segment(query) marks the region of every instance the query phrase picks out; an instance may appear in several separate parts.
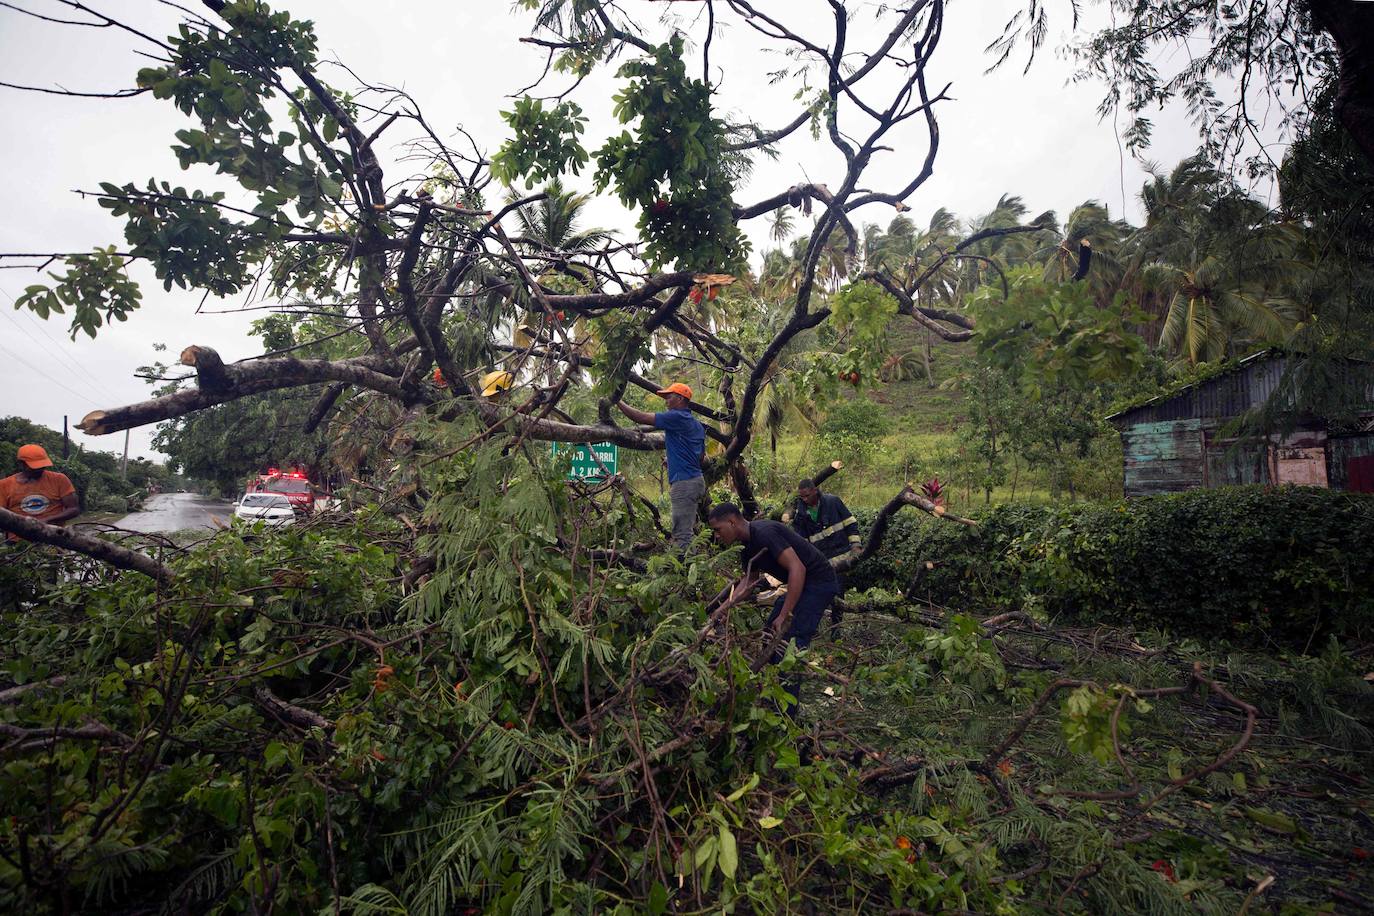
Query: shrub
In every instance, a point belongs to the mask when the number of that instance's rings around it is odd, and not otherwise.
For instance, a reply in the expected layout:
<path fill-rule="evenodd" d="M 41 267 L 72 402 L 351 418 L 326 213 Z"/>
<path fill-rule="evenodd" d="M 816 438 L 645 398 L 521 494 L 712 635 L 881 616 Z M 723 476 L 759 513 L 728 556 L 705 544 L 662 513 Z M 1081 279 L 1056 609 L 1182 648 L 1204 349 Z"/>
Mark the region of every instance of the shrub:
<path fill-rule="evenodd" d="M 867 399 L 854 399 L 843 403 L 830 410 L 820 428 L 821 435 L 838 439 L 848 437 L 863 439 L 877 439 L 887 434 L 890 428 L 889 419 L 881 406 Z"/>
<path fill-rule="evenodd" d="M 1349 639 L 1374 632 L 1374 585 L 1366 571 L 1374 549 L 1374 500 L 1367 496 L 1312 488 L 1269 489 L 1256 486 L 1211 489 L 1114 503 L 1066 507 L 1003 506 L 989 513 L 974 530 L 907 514 L 895 519 L 882 550 L 852 573 L 853 587 L 899 584 L 936 603 L 960 607 L 972 601 L 987 606 L 1038 606 L 1067 624 L 1107 623 L 1163 629 L 1178 635 L 1276 644 L 1301 651 L 1321 645 L 1329 634 Z"/>

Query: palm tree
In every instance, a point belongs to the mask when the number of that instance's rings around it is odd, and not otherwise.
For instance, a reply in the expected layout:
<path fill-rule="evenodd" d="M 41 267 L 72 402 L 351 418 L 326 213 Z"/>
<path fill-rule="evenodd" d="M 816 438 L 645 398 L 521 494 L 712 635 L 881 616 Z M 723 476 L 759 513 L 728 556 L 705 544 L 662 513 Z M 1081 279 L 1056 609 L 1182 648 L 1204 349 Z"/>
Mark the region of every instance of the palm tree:
<path fill-rule="evenodd" d="M 1282 293 L 1283 277 L 1295 264 L 1288 254 L 1293 241 L 1290 227 L 1275 225 L 1255 233 L 1241 248 L 1253 252 L 1253 260 L 1244 260 L 1234 249 L 1208 253 L 1197 260 L 1180 265 L 1157 262 L 1147 267 L 1146 281 L 1169 296 L 1159 344 L 1191 364 L 1217 360 L 1263 344 L 1280 342 L 1290 335 L 1299 312 L 1296 302 Z"/>
<path fill-rule="evenodd" d="M 567 254 L 584 252 L 608 241 L 612 235 L 606 230 L 598 228 L 582 230 L 577 225 L 582 212 L 591 199 L 589 195 L 566 190 L 560 180 L 555 180 L 543 189 L 545 196 L 542 200 L 515 210 L 521 229 L 521 238 L 527 244 L 552 252 Z M 518 198 L 512 193 L 508 199 L 512 202 Z"/>
<path fill-rule="evenodd" d="M 768 435 L 771 451 L 776 454 L 778 437 L 788 421 L 815 429 L 814 393 L 804 391 L 797 381 L 797 371 L 808 355 L 813 354 L 817 347 L 817 331 L 809 330 L 797 335 L 787 344 L 774 362 L 759 393 L 755 414 L 755 427 Z M 750 321 L 760 329 L 763 339 L 771 339 L 792 317 L 790 303 L 755 300 L 755 311 Z"/>
<path fill-rule="evenodd" d="M 1189 363 L 1211 361 L 1256 345 L 1284 339 L 1291 331 L 1296 310 L 1294 300 L 1284 292 L 1295 270 L 1300 237 L 1293 226 L 1274 219 L 1268 209 L 1211 166 L 1201 155 L 1180 162 L 1167 176 L 1152 168 L 1140 196 L 1147 215 L 1146 224 L 1125 243 L 1133 250 L 1122 283 L 1159 323 L 1159 345 Z"/>
<path fill-rule="evenodd" d="M 795 296 L 799 286 L 806 253 L 810 238 L 803 236 L 792 240 L 789 249 L 774 249 L 765 253 L 763 266 L 759 278 L 759 284 L 764 296 L 771 300 L 784 300 Z"/>
<path fill-rule="evenodd" d="M 794 221 L 790 208 L 782 207 L 775 211 L 770 223 L 769 236 L 774 242 L 781 244 L 792 235 Z"/>
<path fill-rule="evenodd" d="M 863 258 L 867 269 L 884 271 L 895 276 L 909 264 L 914 255 L 918 236 L 914 223 L 907 216 L 899 215 L 889 223 L 886 231 L 878 231 L 876 226 L 865 226 L 865 234 L 862 247 Z"/>
<path fill-rule="evenodd" d="M 1073 209 L 1064 225 L 1058 242 L 1045 247 L 1036 252 L 1036 257 L 1045 259 L 1045 276 L 1047 280 L 1065 281 L 1071 279 L 1077 271 L 1080 245 L 1085 241 L 1091 245 L 1093 252 L 1092 267 L 1086 279 L 1099 293 L 1107 293 L 1097 297 L 1100 304 L 1108 303 L 1124 271 L 1122 256 L 1125 243 L 1134 229 L 1123 220 L 1113 220 L 1107 207 L 1095 200 L 1088 200 Z"/>

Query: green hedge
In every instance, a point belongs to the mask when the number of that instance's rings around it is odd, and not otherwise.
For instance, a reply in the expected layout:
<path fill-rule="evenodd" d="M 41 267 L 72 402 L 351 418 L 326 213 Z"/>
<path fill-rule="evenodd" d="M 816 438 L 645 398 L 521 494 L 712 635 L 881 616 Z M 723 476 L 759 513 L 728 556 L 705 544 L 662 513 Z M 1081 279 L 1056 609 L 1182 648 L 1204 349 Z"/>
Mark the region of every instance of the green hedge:
<path fill-rule="evenodd" d="M 1063 623 L 1080 624 L 1110 623 L 1167 630 L 1175 635 L 1275 644 L 1290 648 L 1320 647 L 1328 635 L 1357 639 L 1374 633 L 1374 497 L 1310 488 L 1223 487 L 1114 503 L 1067 507 L 1005 506 L 990 512 L 974 530 L 908 512 L 896 517 L 881 551 L 851 574 L 851 588 L 908 586 L 916 576 L 913 594 L 950 607 L 1038 607 Z"/>

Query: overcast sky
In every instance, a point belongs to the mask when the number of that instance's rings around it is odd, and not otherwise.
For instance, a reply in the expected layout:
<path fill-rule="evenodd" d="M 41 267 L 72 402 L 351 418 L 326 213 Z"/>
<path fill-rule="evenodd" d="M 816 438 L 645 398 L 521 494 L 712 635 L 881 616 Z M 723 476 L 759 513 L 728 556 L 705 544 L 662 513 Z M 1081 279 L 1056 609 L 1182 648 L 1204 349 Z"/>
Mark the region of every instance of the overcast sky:
<path fill-rule="evenodd" d="M 1084 200 L 1096 199 L 1136 221 L 1143 168 L 1122 152 L 1113 123 L 1096 118 L 1101 85 L 1068 83 L 1073 65 L 1048 48 L 1026 76 L 1018 64 L 984 76 L 989 59 L 981 50 L 1023 0 L 955 0 L 948 11 L 945 34 L 928 73 L 932 92 L 951 82 L 951 101 L 939 105 L 941 144 L 933 178 L 907 200 L 919 225 L 940 205 L 968 219 L 988 210 L 1005 191 L 1022 195 L 1033 214 L 1052 208 L 1062 216 Z M 72 99 L 0 88 L 0 113 L 7 135 L 0 161 L 6 180 L 7 217 L 0 222 L 0 252 L 60 252 L 122 243 L 122 226 L 76 190 L 157 177 L 192 188 L 224 188 L 208 171 L 182 173 L 170 151 L 174 131 L 190 124 L 169 104 L 144 96 L 121 100 Z M 407 88 L 441 134 L 461 124 L 491 153 L 506 136 L 499 112 L 543 70 L 544 52 L 519 42 L 531 20 L 506 0 L 284 0 L 273 5 L 316 23 L 322 59 L 344 61 L 364 79 Z M 144 303 L 126 322 L 71 342 L 62 315 L 45 321 L 9 307 L 16 295 L 43 276 L 24 270 L 0 270 L 0 415 L 19 415 L 57 429 L 90 411 L 145 399 L 151 390 L 133 371 L 159 358 L 152 345 L 166 344 L 170 359 L 189 343 L 213 346 L 229 361 L 261 352 L 247 325 L 262 312 L 243 313 L 241 300 L 202 302 L 198 294 L 162 288 L 142 267 L 132 272 L 144 285 Z M 0 8 L 0 82 L 104 92 L 130 86 L 147 47 L 121 31 L 55 25 Z M 767 75 L 786 61 L 761 51 L 756 33 L 738 26 L 721 30 L 711 48 L 712 79 L 720 81 L 718 106 L 776 127 L 795 117 L 794 85 L 768 86 Z M 736 202 L 748 204 L 806 179 L 838 186 L 842 173 L 834 151 L 802 131 L 783 145 L 779 160 L 761 162 Z M 926 153 L 924 128 L 915 123 L 893 138 L 896 150 L 875 160 L 867 187 L 894 191 L 911 179 Z M 830 45 L 831 18 L 823 0 L 764 0 L 757 6 L 781 17 L 819 44 Z M 1196 130 L 1179 115 L 1168 111 L 1156 117 L 1155 145 L 1149 156 L 1167 168 L 1197 148 Z M 175 12 L 151 0 L 98 0 L 92 5 L 160 37 L 175 29 Z M 590 118 L 589 148 L 610 130 L 610 100 L 616 82 L 607 74 L 586 82 L 575 96 Z M 607 199 L 590 208 L 589 224 L 628 229 L 635 218 Z M 850 2 L 856 13 L 848 48 L 864 47 L 874 4 Z M 153 426 L 132 431 L 130 454 L 152 456 Z M 27 9 L 60 18 L 74 17 L 53 0 L 15 0 Z M 123 436 L 92 438 L 76 434 L 78 442 L 117 453 Z M 625 6 L 654 15 L 689 5 L 630 1 Z M 892 208 L 875 206 L 857 214 L 857 221 L 887 224 Z M 353 88 L 352 78 L 338 68 L 325 68 L 326 79 L 338 88 Z M 767 242 L 763 218 L 747 226 L 757 251 Z M 1063 10 L 1050 45 L 1063 45 L 1068 24 Z M 587 172 L 570 184 L 590 191 Z M 387 177 L 398 178 L 410 170 L 396 165 Z"/>

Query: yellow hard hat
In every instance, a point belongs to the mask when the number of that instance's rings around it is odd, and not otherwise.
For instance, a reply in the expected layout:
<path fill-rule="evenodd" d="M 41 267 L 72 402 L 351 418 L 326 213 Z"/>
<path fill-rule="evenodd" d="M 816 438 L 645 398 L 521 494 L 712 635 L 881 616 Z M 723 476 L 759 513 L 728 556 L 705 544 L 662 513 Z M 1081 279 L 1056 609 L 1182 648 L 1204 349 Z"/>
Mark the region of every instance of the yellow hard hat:
<path fill-rule="evenodd" d="M 501 391 L 507 390 L 513 385 L 514 377 L 512 372 L 497 370 L 486 374 L 480 379 L 481 389 L 481 396 L 490 397 Z"/>

